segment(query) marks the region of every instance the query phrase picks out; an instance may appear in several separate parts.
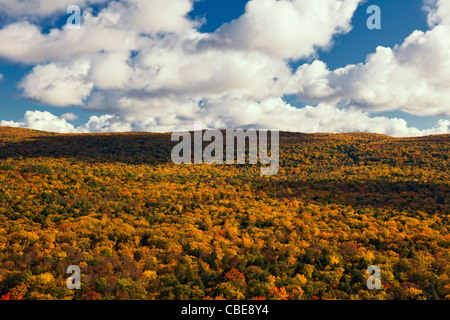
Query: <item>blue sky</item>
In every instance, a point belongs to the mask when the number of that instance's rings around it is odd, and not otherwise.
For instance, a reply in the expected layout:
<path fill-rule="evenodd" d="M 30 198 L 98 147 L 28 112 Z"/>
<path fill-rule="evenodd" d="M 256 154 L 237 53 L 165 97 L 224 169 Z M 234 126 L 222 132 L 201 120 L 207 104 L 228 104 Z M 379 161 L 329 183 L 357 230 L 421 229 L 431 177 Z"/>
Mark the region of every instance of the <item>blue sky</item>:
<path fill-rule="evenodd" d="M 354 13 L 351 20 L 352 30 L 345 34 L 334 36 L 329 49 L 319 48 L 312 56 L 300 58 L 290 58 L 286 60 L 293 73 L 299 65 L 310 64 L 315 60 L 323 61 L 330 71 L 350 65 L 366 62 L 367 55 L 375 52 L 378 46 L 392 48 L 396 45 L 401 43 L 415 30 L 427 31 L 431 28 L 427 23 L 427 13 L 423 8 L 423 0 L 398 0 L 394 1 L 382 0 L 373 0 L 360 4 Z M 26 63 L 19 61 L 13 61 L 0 53 L 0 74 L 4 75 L 0 83 L 0 120 L 20 122 L 27 110 L 47 111 L 58 117 L 64 114 L 71 113 L 76 115 L 78 119 L 70 121 L 75 127 L 80 126 L 88 121 L 93 115 L 100 116 L 105 113 L 97 108 L 68 105 L 63 108 L 58 105 L 46 104 L 44 99 L 30 97 L 26 98 L 22 89 L 19 84 L 37 65 L 51 62 L 51 60 L 35 63 Z M 202 20 L 203 24 L 197 30 L 201 33 L 214 34 L 220 26 L 244 15 L 247 1 L 237 0 L 221 1 L 217 0 L 196 1 L 193 8 L 188 14 L 188 20 Z M 450 120 L 446 114 L 437 114 L 421 115 L 401 110 L 373 110 L 369 108 L 366 112 L 375 117 L 400 118 L 406 120 L 409 126 L 422 130 L 431 128 L 437 124 L 438 120 Z M 62 29 L 68 16 L 64 11 L 58 10 L 47 16 L 36 18 L 31 14 L 22 17 L 12 16 L 4 12 L 0 16 L 0 29 L 6 27 L 10 24 L 26 20 L 39 27 L 44 36 L 53 28 Z M 369 30 L 366 26 L 366 21 L 369 16 L 366 12 L 368 6 L 374 4 L 381 8 L 382 16 L 382 30 Z M 286 94 L 281 97 L 290 105 L 302 108 L 307 104 L 316 106 L 322 101 L 309 99 L 296 94 Z M 93 5 L 87 5 L 82 9 L 94 8 L 94 15 L 107 7 L 108 2 L 97 6 Z M 306 33 L 314 32 L 315 26 L 311 25 L 311 30 L 301 30 Z M 111 114 L 117 110 L 108 110 L 107 114 Z M 91 93 L 96 91 L 95 87 Z"/>

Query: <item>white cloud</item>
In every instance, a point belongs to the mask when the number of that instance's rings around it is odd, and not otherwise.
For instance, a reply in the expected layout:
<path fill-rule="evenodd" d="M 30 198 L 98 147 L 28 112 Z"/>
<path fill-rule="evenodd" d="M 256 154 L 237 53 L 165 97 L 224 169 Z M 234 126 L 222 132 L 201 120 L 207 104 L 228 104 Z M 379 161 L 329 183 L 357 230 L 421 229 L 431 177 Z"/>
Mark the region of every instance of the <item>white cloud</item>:
<path fill-rule="evenodd" d="M 198 24 L 187 18 L 187 14 L 193 9 L 192 0 L 154 0 L 150 1 L 146 0 L 127 0 L 131 8 L 131 18 L 129 22 L 132 23 L 143 32 L 151 33 L 163 31 L 166 32 L 183 32 L 188 29 L 193 27 Z"/>
<path fill-rule="evenodd" d="M 251 101 L 243 101 L 238 99 L 232 100 L 225 99 L 221 101 L 212 101 L 212 105 L 206 109 L 210 112 L 200 119 L 210 127 L 218 128 L 237 127 L 250 127 L 272 129 L 279 129 L 289 131 L 298 131 L 307 133 L 320 132 L 371 132 L 395 136 L 417 136 L 422 134 L 419 129 L 408 127 L 406 120 L 395 118 L 391 119 L 384 117 L 371 117 L 365 112 L 357 110 L 340 109 L 332 105 L 326 104 L 320 104 L 316 107 L 309 106 L 300 109 L 287 104 L 281 98 L 271 98 L 258 103 Z"/>
<path fill-rule="evenodd" d="M 142 119 L 126 117 L 118 115 L 113 115 L 91 116 L 89 120 L 84 124 L 77 127 L 70 123 L 78 118 L 77 116 L 71 113 L 67 113 L 60 116 L 56 116 L 47 111 L 27 111 L 21 121 L 0 121 L 0 126 L 17 127 L 51 132 L 60 133 L 91 133 L 124 132 L 136 131 L 136 129 L 142 128 L 141 131 L 145 131 L 145 127 L 149 127 L 150 123 L 148 119 Z"/>
<path fill-rule="evenodd" d="M 230 46 L 249 50 L 259 50 L 267 54 L 283 58 L 292 58 L 296 59 L 313 55 L 318 47 L 328 47 L 332 42 L 333 35 L 350 32 L 351 28 L 351 18 L 361 0 L 343 0 L 339 1 L 333 0 L 312 1 L 294 0 L 290 1 L 284 0 L 255 0 L 247 2 L 245 14 L 229 23 L 222 26 L 216 33 L 215 45 L 220 42 Z"/>
<path fill-rule="evenodd" d="M 59 106 L 79 105 L 83 104 L 83 100 L 89 95 L 94 86 L 92 82 L 87 81 L 87 76 L 91 68 L 89 60 L 79 60 L 67 65 L 60 65 L 52 63 L 42 66 L 40 65 L 33 68 L 32 72 L 23 79 L 21 86 L 24 90 L 25 97 L 33 99 L 37 101 L 52 105 Z"/>
<path fill-rule="evenodd" d="M 82 104 L 94 87 L 99 90 L 122 90 L 123 97 L 139 95 L 141 100 L 143 95 L 152 101 L 156 99 L 182 101 L 187 95 L 189 100 L 200 100 L 204 97 L 231 95 L 238 95 L 260 99 L 282 95 L 286 82 L 292 74 L 284 58 L 286 56 L 302 56 L 311 54 L 319 47 L 331 44 L 333 34 L 350 31 L 350 20 L 359 0 L 351 0 L 318 2 L 261 0 L 249 2 L 245 14 L 235 22 L 222 28 L 216 35 L 198 33 L 192 28 L 197 24 L 187 18 L 186 14 L 193 8 L 191 0 L 128 0 L 121 3 L 113 1 L 95 16 L 85 10 L 81 30 L 53 29 L 47 34 L 42 34 L 38 27 L 27 22 L 17 22 L 0 29 L 0 42 L 10 44 L 0 47 L 0 56 L 26 63 L 47 63 L 36 67 L 21 81 L 25 96 L 47 104 L 64 106 L 74 104 Z M 233 38 L 245 34 L 256 43 L 241 46 L 243 39 L 233 39 L 241 44 L 225 47 L 217 42 L 217 35 L 229 31 Z M 281 27 L 276 29 L 269 25 L 260 30 L 256 19 L 271 16 L 270 22 Z M 86 68 L 73 70 L 73 60 L 85 61 Z M 204 46 L 212 37 L 218 46 Z M 288 22 L 283 15 L 292 11 L 294 14 Z M 277 47 L 280 54 L 275 56 L 271 50 Z M 130 58 L 131 50 L 139 53 L 136 57 Z M 315 32 L 303 32 L 306 27 L 312 28 Z M 258 37 L 249 37 L 256 32 Z"/>
<path fill-rule="evenodd" d="M 133 131 L 134 123 L 125 117 L 114 115 L 91 116 L 87 123 L 78 127 L 74 127 L 74 125 L 69 122 L 78 119 L 75 115 L 70 113 L 64 114 L 60 116 L 56 116 L 47 111 L 27 111 L 22 121 L 17 122 L 13 121 L 0 121 L 0 126 L 18 127 L 59 133 L 85 133 L 94 132 L 98 133 L 113 132 L 126 132 Z"/>
<path fill-rule="evenodd" d="M 125 0 L 121 2 L 115 1 L 109 2 L 107 6 L 94 16 L 89 8 L 83 11 L 81 28 L 76 30 L 69 29 L 65 26 L 61 29 L 51 29 L 48 34 L 41 33 L 40 27 L 25 20 L 16 21 L 0 29 L 0 42 L 9 44 L 0 48 L 0 55 L 11 60 L 30 64 L 69 59 L 81 54 L 90 54 L 102 51 L 109 52 L 117 51 L 122 53 L 143 48 L 151 48 L 155 42 L 146 34 L 172 33 L 189 34 L 198 23 L 190 20 L 186 16 L 188 12 L 192 10 L 192 2 L 188 0 Z M 49 10 L 44 10 L 42 14 L 48 14 L 63 7 L 67 9 L 67 5 L 57 5 L 57 1 L 49 1 L 49 5 L 45 5 L 46 1 L 40 1 L 32 6 L 44 6 Z M 4 6 L 13 8 L 9 11 L 12 15 L 16 10 L 21 11 L 23 7 L 29 7 L 30 0 L 15 6 L 8 1 Z M 70 4 L 100 2 L 106 2 L 102 0 L 82 1 L 75 2 L 68 0 Z M 33 12 L 30 8 L 24 11 L 24 13 Z"/>
<path fill-rule="evenodd" d="M 62 29 L 52 29 L 49 34 L 42 34 L 38 27 L 27 22 L 18 22 L 8 25 L 0 30 L 0 42 L 4 43 L 8 43 L 8 46 L 0 46 L 0 56 L 14 61 L 32 64 L 53 61 L 65 61 L 81 55 L 88 55 L 96 52 L 105 51 L 113 51 L 126 52 L 138 49 L 146 40 L 137 36 L 137 31 L 127 29 L 126 21 L 115 21 L 116 17 L 107 13 L 106 9 L 96 17 L 93 17 L 89 14 L 85 14 L 85 21 L 82 28 L 78 30 L 70 30 L 65 27 Z"/>
<path fill-rule="evenodd" d="M 21 1 L 13 0 L 0 0 L 0 11 L 5 15 L 16 17 L 33 16 L 45 16 L 53 14 L 59 11 L 65 11 L 68 6 L 72 5 L 78 5 L 81 7 L 92 4 L 105 2 L 108 0 L 19 0 Z"/>
<path fill-rule="evenodd" d="M 63 119 L 64 119 L 68 121 L 73 121 L 78 119 L 78 116 L 72 113 L 66 113 L 59 116 Z"/>
<path fill-rule="evenodd" d="M 86 124 L 77 128 L 77 131 L 82 133 L 93 132 L 129 132 L 133 131 L 132 124 L 128 122 L 122 120 L 120 117 L 112 115 L 103 115 L 99 117 L 93 115 Z"/>
<path fill-rule="evenodd" d="M 251 128 L 280 129 L 277 124 L 282 121 L 284 131 L 298 131 L 306 133 L 323 132 L 329 133 L 352 132 L 370 132 L 384 134 L 397 137 L 419 136 L 426 135 L 450 133 L 450 121 L 446 120 L 439 121 L 436 127 L 428 130 L 421 130 L 408 126 L 405 120 L 396 118 L 376 117 L 370 117 L 367 113 L 357 110 L 343 110 L 327 104 L 321 104 L 316 107 L 308 106 L 302 109 L 298 109 L 287 104 L 277 97 L 257 103 L 239 100 L 215 102 L 213 108 L 209 108 L 207 113 L 199 112 L 194 120 L 203 122 L 205 128 Z M 170 132 L 182 127 L 191 129 L 193 121 L 162 121 L 156 117 L 109 115 L 91 116 L 87 123 L 75 128 L 68 120 L 74 119 L 63 114 L 60 118 L 48 112 L 34 111 L 27 111 L 23 121 L 19 122 L 9 121 L 1 121 L 0 126 L 9 126 L 27 128 L 60 133 L 118 132 L 143 131 Z"/>
<path fill-rule="evenodd" d="M 188 52 L 182 47 L 178 45 L 171 48 L 164 46 L 154 48 L 143 52 L 141 57 L 136 61 L 138 70 L 133 77 L 133 84 L 137 88 L 143 88 L 147 91 L 165 90 L 178 95 L 221 95 L 240 94 L 259 98 L 282 93 L 282 81 L 274 81 L 274 79 L 288 79 L 291 73 L 283 60 L 274 58 L 257 52 L 250 52 L 235 50 L 221 50 L 213 48 L 198 52 Z"/>
<path fill-rule="evenodd" d="M 366 110 L 374 111 L 399 110 L 418 115 L 433 115 L 450 116 L 450 91 L 446 89 L 450 86 L 450 26 L 439 25 L 427 32 L 415 31 L 400 45 L 393 48 L 378 47 L 375 53 L 369 55 L 366 62 L 331 71 L 327 69 L 325 64 L 319 61 L 299 67 L 293 79 L 290 88 L 293 92 L 297 86 L 300 97 L 315 101 L 326 101 L 336 103 L 340 102 Z"/>
<path fill-rule="evenodd" d="M 127 64 L 128 54 L 121 52 L 112 52 L 114 53 L 102 54 L 104 53 L 98 55 L 93 59 L 92 68 L 90 75 L 90 79 L 98 89 L 118 89 L 126 87 L 134 70 Z"/>
<path fill-rule="evenodd" d="M 449 134 L 450 132 L 450 121 L 442 119 L 438 121 L 437 126 L 433 127 L 432 129 L 424 130 L 422 133 L 425 135 L 447 134 Z"/>
<path fill-rule="evenodd" d="M 58 117 L 46 111 L 27 111 L 22 122 L 6 121 L 1 121 L 0 124 L 2 126 L 20 127 L 51 132 L 66 133 L 71 133 L 76 132 L 74 126 L 61 117 Z"/>
<path fill-rule="evenodd" d="M 428 24 L 431 26 L 435 26 L 441 24 L 450 25 L 450 2 L 447 0 L 425 0 L 425 8 L 428 12 Z"/>

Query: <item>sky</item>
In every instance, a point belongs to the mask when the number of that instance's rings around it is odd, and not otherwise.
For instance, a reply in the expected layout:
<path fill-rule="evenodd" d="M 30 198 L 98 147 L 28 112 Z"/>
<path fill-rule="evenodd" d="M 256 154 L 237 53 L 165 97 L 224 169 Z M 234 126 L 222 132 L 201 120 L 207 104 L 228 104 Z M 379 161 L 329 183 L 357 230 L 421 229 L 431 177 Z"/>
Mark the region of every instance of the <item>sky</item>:
<path fill-rule="evenodd" d="M 193 128 L 194 122 L 202 121 L 204 129 L 247 128 L 304 132 L 371 132 L 400 137 L 450 133 L 450 0 L 444 0 L 213 0 L 194 1 L 190 0 L 0 0 L 0 126 L 12 126 L 64 133 L 148 131 L 165 132 Z M 78 5 L 81 10 L 80 29 L 70 28 L 67 21 L 72 14 L 66 10 L 71 5 Z M 374 12 L 367 9 L 374 4 L 380 8 L 380 29 L 368 29 L 367 22 Z"/>

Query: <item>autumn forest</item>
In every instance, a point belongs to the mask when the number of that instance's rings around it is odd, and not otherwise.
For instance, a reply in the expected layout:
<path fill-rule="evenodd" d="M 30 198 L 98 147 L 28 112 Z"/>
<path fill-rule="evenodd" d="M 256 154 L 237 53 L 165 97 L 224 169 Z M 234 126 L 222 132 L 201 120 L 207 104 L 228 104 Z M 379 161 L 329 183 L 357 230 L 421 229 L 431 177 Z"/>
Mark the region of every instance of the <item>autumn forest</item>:
<path fill-rule="evenodd" d="M 0 298 L 4 300 L 115 300 L 235 299 L 304 300 L 336 299 L 341 300 L 392 299 L 435 300 L 450 299 L 450 135 L 400 139 L 376 134 L 320 134 L 280 133 L 280 168 L 277 175 L 261 176 L 260 165 L 174 165 L 169 156 L 174 145 L 169 134 L 143 133 L 87 134 L 58 134 L 0 126 Z M 66 269 L 72 264 L 81 269 L 81 290 L 68 290 Z M 377 265 L 381 271 L 381 289 L 369 290 L 367 267 Z"/>

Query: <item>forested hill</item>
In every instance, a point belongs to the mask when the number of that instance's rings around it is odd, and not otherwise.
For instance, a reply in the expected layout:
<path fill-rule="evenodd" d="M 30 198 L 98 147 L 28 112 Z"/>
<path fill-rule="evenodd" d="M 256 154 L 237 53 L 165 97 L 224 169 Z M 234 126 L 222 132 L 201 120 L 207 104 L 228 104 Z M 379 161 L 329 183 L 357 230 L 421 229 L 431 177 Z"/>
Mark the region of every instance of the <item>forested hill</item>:
<path fill-rule="evenodd" d="M 0 299 L 15 299 L 450 299 L 450 169 L 450 135 L 398 139 L 381 135 L 361 133 L 341 134 L 322 134 L 280 133 L 280 170 L 276 176 L 260 176 L 260 165 L 174 165 L 170 158 L 173 145 L 170 134 L 140 133 L 89 134 L 56 134 L 24 129 L 0 127 Z M 70 265 L 80 266 L 82 274 L 82 289 L 73 291 L 66 289 L 66 268 Z M 367 290 L 367 267 L 376 264 L 382 271 L 382 286 L 380 290 Z"/>
<path fill-rule="evenodd" d="M 393 162 L 400 164 L 422 162 L 433 162 L 435 166 L 439 164 L 448 164 L 450 135 L 440 135 L 412 138 L 394 138 L 378 134 L 360 133 L 332 134 L 311 134 L 280 132 L 280 160 L 282 165 L 290 167 L 312 162 L 319 166 L 327 164 L 334 165 L 357 163 Z M 49 157 L 62 158 L 73 157 L 87 160 L 94 159 L 98 161 L 122 161 L 128 163 L 142 163 L 153 164 L 170 162 L 171 152 L 176 143 L 171 141 L 171 134 L 149 133 L 66 134 L 58 134 L 26 129 L 6 127 L 0 127 L 0 155 L 1 159 L 21 157 Z"/>

